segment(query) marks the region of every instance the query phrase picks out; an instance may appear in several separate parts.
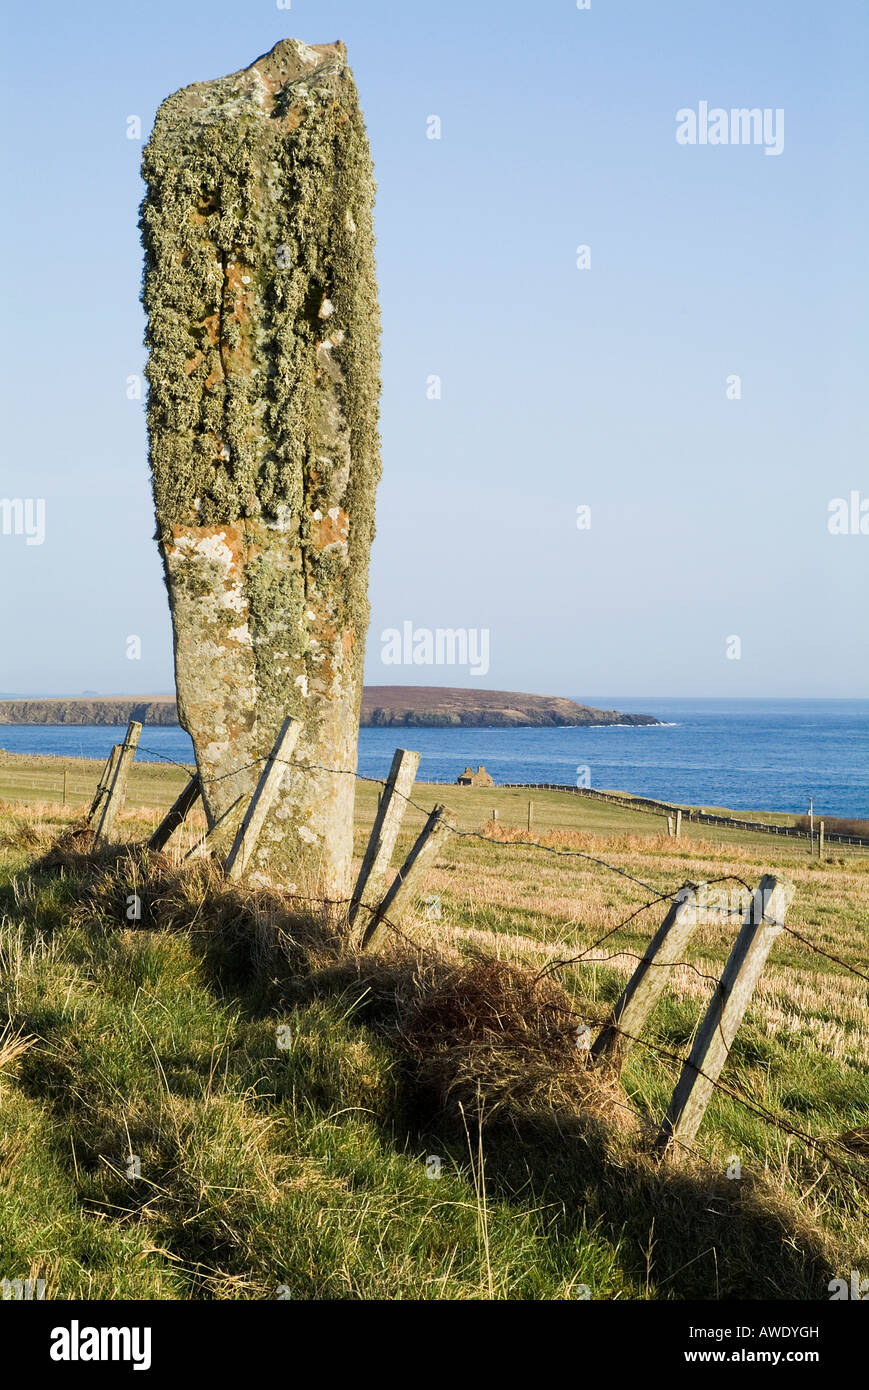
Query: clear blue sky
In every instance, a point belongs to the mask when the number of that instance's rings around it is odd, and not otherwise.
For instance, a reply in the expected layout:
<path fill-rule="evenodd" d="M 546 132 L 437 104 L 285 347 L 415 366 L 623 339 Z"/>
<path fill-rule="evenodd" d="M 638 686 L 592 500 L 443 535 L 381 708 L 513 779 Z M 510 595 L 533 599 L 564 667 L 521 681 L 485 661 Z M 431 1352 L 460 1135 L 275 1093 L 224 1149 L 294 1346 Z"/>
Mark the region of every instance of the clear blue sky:
<path fill-rule="evenodd" d="M 152 0 L 141 6 L 86 0 L 74 6 L 18 6 L 5 25 L 2 175 L 5 199 L 0 498 L 45 498 L 45 543 L 0 534 L 0 691 L 19 693 L 148 693 L 172 689 L 171 626 L 153 534 L 143 403 L 126 400 L 126 378 L 144 367 L 137 216 L 142 142 L 126 138 L 126 117 L 140 115 L 146 139 L 159 101 L 176 88 L 242 68 L 283 37 L 346 42 L 364 106 L 378 179 L 378 261 L 384 329 L 383 476 L 372 565 L 368 681 L 476 685 L 576 695 L 864 696 L 869 681 L 866 609 L 869 535 L 830 535 L 830 499 L 869 494 L 866 446 L 867 9 L 862 0 L 596 1 L 584 12 L 571 0 L 441 0 L 434 4 L 243 0 Z M 416 626 L 489 629 L 490 672 L 475 681 L 456 668 L 383 667 L 380 633 L 407 620 Z M 675 112 L 700 105 L 783 109 L 784 151 L 771 157 L 759 146 L 678 145 Z M 429 374 L 442 377 L 442 400 L 425 398 Z M 742 400 L 725 399 L 729 375 L 741 376 Z M 126 659 L 128 635 L 142 638 L 142 660 Z M 591 269 L 576 269 L 577 245 L 591 246 Z M 591 530 L 576 529 L 577 506 L 591 506 Z M 442 118 L 442 139 L 425 138 L 430 114 Z M 741 660 L 727 659 L 726 640 L 741 638 Z"/>

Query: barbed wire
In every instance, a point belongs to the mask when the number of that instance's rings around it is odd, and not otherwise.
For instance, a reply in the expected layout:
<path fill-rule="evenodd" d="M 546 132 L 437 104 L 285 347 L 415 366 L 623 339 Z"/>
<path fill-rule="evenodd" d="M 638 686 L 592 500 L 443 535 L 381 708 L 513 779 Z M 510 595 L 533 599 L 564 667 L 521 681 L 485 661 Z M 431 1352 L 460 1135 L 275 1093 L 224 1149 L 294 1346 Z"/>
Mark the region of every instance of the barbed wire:
<path fill-rule="evenodd" d="M 759 1102 L 748 1099 L 732 1088 L 712 1077 L 685 1058 L 669 1049 L 628 1033 L 609 1017 L 603 1018 L 570 1007 L 566 1012 L 583 1024 L 600 1029 L 607 1028 L 636 1044 L 682 1067 L 688 1065 L 712 1087 L 768 1124 L 802 1141 L 818 1152 L 838 1172 L 869 1191 L 869 1177 L 840 1162 L 838 1158 L 829 1152 L 828 1145 L 833 1144 L 850 1158 L 849 1150 L 836 1138 L 822 1140 L 777 1115 Z M 284 897 L 294 900 L 334 907 L 346 907 L 354 903 L 374 917 L 419 954 L 423 948 L 377 908 L 354 897 L 334 899 L 317 895 L 300 894 L 281 890 Z M 703 1158 L 692 1146 L 674 1138 L 673 1142 Z M 646 1124 L 654 1123 L 651 1118 L 633 1110 L 634 1114 Z"/>
<path fill-rule="evenodd" d="M 678 895 L 684 888 L 660 891 L 652 885 L 605 859 L 577 850 L 568 850 L 530 840 L 512 841 L 497 840 L 479 831 L 460 829 L 441 816 L 441 821 L 447 831 L 456 837 L 476 839 L 490 845 L 497 844 L 504 848 L 537 849 L 557 857 L 576 858 L 595 864 L 634 883 L 654 895 L 653 901 L 642 905 L 579 955 L 563 964 L 576 963 L 649 907 L 665 901 L 676 904 L 682 900 Z M 355 769 L 330 767 L 326 765 L 293 759 L 274 758 L 267 753 L 232 771 L 212 778 L 203 778 L 197 774 L 201 786 L 219 783 L 251 770 L 266 762 L 276 762 L 285 766 L 307 771 L 315 770 L 334 775 L 348 775 L 359 781 L 386 787 L 388 779 L 366 776 Z M 844 959 L 827 951 L 782 921 L 773 923 L 800 941 L 811 950 L 869 983 L 869 975 Z M 737 874 L 726 874 L 705 881 L 708 887 L 728 880 L 737 883 L 753 896 L 755 889 Z M 190 775 L 191 766 L 167 757 L 158 751 L 139 746 L 141 751 L 181 769 Z M 393 793 L 427 817 L 430 809 L 393 786 Z M 745 909 L 718 906 L 714 909 L 721 916 L 744 918 Z M 690 962 L 674 962 L 690 966 Z M 558 964 L 546 968 L 560 968 Z"/>
<path fill-rule="evenodd" d="M 603 1019 L 570 1007 L 569 1014 L 587 1026 L 606 1029 L 683 1068 L 688 1066 L 712 1087 L 766 1123 L 799 1140 L 820 1154 L 832 1168 L 862 1188 L 869 1188 L 869 1179 L 838 1160 L 829 1150 L 830 1142 L 850 1158 L 848 1148 L 836 1138 L 824 1141 L 775 1114 L 757 1101 L 749 1100 L 731 1087 L 710 1076 L 692 1062 L 669 1049 L 628 1033 L 615 1022 L 611 1015 Z M 547 973 L 581 961 L 636 917 L 662 901 L 684 901 L 670 892 L 660 893 L 651 886 L 606 861 L 579 851 L 564 851 L 537 841 L 499 842 L 479 832 L 460 831 L 443 819 L 444 827 L 460 837 L 481 839 L 489 844 L 516 844 L 522 847 L 540 849 L 556 855 L 586 859 L 622 875 L 652 892 L 654 898 L 638 907 L 575 957 L 550 963 L 533 978 L 535 986 Z M 415 951 L 423 949 L 376 906 L 355 897 L 335 899 L 280 890 L 282 897 L 342 909 L 356 904 Z M 828 953 L 797 932 L 789 929 L 803 944 L 862 978 L 869 978 L 846 962 Z M 718 984 L 717 978 L 703 973 L 690 961 L 665 962 L 669 969 L 684 965 L 705 980 Z M 271 759 L 263 756 L 235 771 L 205 782 L 224 781 Z M 728 881 L 737 882 L 751 894 L 751 886 L 734 873 L 707 880 L 707 885 Z M 360 780 L 386 785 L 384 779 L 364 777 L 353 770 L 322 767 L 324 771 L 352 775 Z M 190 772 L 190 765 L 167 759 L 158 751 L 142 748 L 145 752 Z M 272 760 L 308 770 L 314 765 L 282 759 Z M 427 809 L 405 795 L 404 800 L 426 814 Z M 645 960 L 632 951 L 622 951 L 616 954 Z M 674 1137 L 673 1142 L 695 1153 L 693 1148 Z M 646 1124 L 650 1118 L 633 1111 Z M 680 892 L 694 885 L 682 884 Z M 727 909 L 716 909 L 724 915 Z"/>

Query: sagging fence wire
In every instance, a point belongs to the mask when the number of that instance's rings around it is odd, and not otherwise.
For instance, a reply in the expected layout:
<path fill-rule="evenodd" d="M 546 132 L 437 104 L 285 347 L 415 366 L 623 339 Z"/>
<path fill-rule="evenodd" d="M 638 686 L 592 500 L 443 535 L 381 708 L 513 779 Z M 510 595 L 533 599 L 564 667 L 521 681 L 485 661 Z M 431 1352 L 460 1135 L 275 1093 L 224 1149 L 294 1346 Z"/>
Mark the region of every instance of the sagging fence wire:
<path fill-rule="evenodd" d="M 488 845 L 498 845 L 506 849 L 536 849 L 557 857 L 576 858 L 592 863 L 628 880 L 654 895 L 652 900 L 636 909 L 625 921 L 618 924 L 578 956 L 546 967 L 545 973 L 580 961 L 647 908 L 663 902 L 679 903 L 684 885 L 675 890 L 660 891 L 652 885 L 606 860 L 583 851 L 563 849 L 527 839 L 519 841 L 497 841 L 479 831 L 458 829 L 442 818 L 443 826 L 449 833 L 459 838 L 477 839 Z M 353 769 L 339 769 L 320 764 L 263 755 L 231 772 L 211 778 L 199 778 L 202 785 L 219 783 L 271 761 L 305 771 L 315 770 L 335 775 L 349 775 L 360 781 L 386 787 L 386 779 L 366 776 Z M 811 950 L 868 983 L 869 975 L 844 959 L 827 951 L 782 921 L 776 924 Z M 157 760 L 179 768 L 190 776 L 190 766 L 167 757 L 159 751 L 140 747 L 137 751 L 151 755 Z M 707 886 L 728 881 L 736 882 L 750 894 L 754 891 L 745 880 L 733 873 L 707 880 Z M 427 817 L 430 809 L 394 788 L 394 794 Z M 717 915 L 744 919 L 744 908 L 715 907 Z M 223 814 L 229 816 L 237 802 Z M 691 964 L 685 961 L 674 964 Z"/>
<path fill-rule="evenodd" d="M 644 1049 L 681 1067 L 689 1066 L 715 1090 L 741 1106 L 768 1125 L 802 1142 L 819 1154 L 835 1170 L 863 1189 L 869 1190 L 869 1179 L 841 1161 L 830 1149 L 831 1144 L 850 1160 L 853 1154 L 838 1138 L 821 1140 L 778 1116 L 758 1102 L 747 1098 L 669 1049 L 626 1032 L 609 1015 L 603 1019 L 571 1008 L 565 1010 L 574 1021 L 600 1029 L 605 1027 Z M 498 841 L 478 831 L 461 831 L 441 818 L 445 829 L 458 837 L 478 839 L 489 845 L 537 849 L 559 857 L 577 858 L 593 863 L 635 883 L 654 895 L 576 956 L 548 963 L 534 978 L 535 984 L 545 975 L 586 959 L 604 943 L 643 912 L 662 902 L 684 902 L 685 884 L 675 891 L 662 892 L 618 866 L 582 851 L 565 850 L 536 841 Z M 421 948 L 378 908 L 354 898 L 333 899 L 281 891 L 284 898 L 334 908 L 347 908 L 353 904 L 363 909 L 413 950 L 418 952 Z M 205 780 L 205 784 L 221 782 L 273 760 L 304 771 L 318 770 L 335 775 L 351 775 L 357 780 L 385 786 L 387 780 L 363 776 L 352 769 L 340 769 L 265 755 L 229 773 Z M 778 923 L 814 952 L 834 962 L 859 978 L 869 980 L 868 976 L 848 962 L 826 951 L 784 923 Z M 140 752 L 182 769 L 190 776 L 190 766 L 169 758 L 157 750 L 139 748 Z M 702 978 L 717 985 L 717 979 L 702 972 L 691 961 L 660 962 L 669 969 L 684 965 Z M 737 875 L 727 874 L 708 881 L 708 885 L 728 881 L 735 882 L 752 894 L 751 886 Z M 430 815 L 428 808 L 392 787 L 395 793 L 425 815 Z M 715 908 L 719 915 L 744 917 L 743 909 Z M 646 959 L 630 951 L 619 951 L 617 955 Z M 649 1118 L 634 1110 L 637 1117 L 647 1124 Z M 697 1152 L 691 1145 L 678 1142 L 691 1152 Z M 605 963 L 615 955 L 593 963 Z"/>
<path fill-rule="evenodd" d="M 713 1088 L 767 1124 L 792 1137 L 800 1140 L 821 1155 L 833 1169 L 869 1192 L 869 1177 L 841 1161 L 837 1155 L 829 1151 L 831 1144 L 848 1158 L 852 1157 L 849 1151 L 837 1138 L 822 1140 L 776 1115 L 758 1102 L 747 1098 L 733 1088 L 711 1077 L 700 1068 L 694 1068 Z M 670 1049 L 629 1033 L 613 1022 L 610 1016 L 603 1017 L 583 1012 L 572 1007 L 563 1009 L 572 1022 L 565 1032 L 575 1034 L 577 1023 L 596 1029 L 609 1027 L 627 1040 L 680 1067 L 685 1066 L 685 1059 Z M 282 896 L 292 900 L 338 909 L 347 907 L 356 900 L 351 898 L 337 899 L 282 891 Z M 360 902 L 360 906 L 367 912 L 378 917 L 389 930 L 415 951 L 420 951 L 421 947 L 394 922 L 368 903 Z M 629 1105 L 622 1105 L 645 1125 L 652 1123 L 650 1116 Z M 705 1157 L 694 1147 L 678 1140 L 679 1146 L 701 1157 Z"/>

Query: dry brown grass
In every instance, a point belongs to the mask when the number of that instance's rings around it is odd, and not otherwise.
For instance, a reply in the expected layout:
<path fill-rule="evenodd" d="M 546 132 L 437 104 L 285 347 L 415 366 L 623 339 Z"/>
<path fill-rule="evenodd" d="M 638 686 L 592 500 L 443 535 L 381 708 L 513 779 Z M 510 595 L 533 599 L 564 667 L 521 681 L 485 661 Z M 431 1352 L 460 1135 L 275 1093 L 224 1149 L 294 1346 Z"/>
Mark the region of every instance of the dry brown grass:
<path fill-rule="evenodd" d="M 553 980 L 538 980 L 526 969 L 489 958 L 448 970 L 434 986 L 419 993 L 399 1021 L 399 1036 L 416 1065 L 419 1078 L 444 1111 L 463 1114 L 480 1122 L 502 1116 L 505 1111 L 585 1112 L 604 1118 L 621 1130 L 632 1124 L 621 1086 L 606 1081 L 588 1065 L 587 1030 L 581 1027 L 565 991 Z"/>

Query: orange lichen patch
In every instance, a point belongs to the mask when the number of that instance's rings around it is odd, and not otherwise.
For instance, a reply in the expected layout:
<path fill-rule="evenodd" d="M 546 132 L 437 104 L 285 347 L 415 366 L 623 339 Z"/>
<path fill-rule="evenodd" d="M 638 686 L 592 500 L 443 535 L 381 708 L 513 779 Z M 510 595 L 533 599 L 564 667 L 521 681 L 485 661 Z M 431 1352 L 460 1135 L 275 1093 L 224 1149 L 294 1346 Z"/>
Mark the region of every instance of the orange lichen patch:
<path fill-rule="evenodd" d="M 332 689 L 335 682 L 335 670 L 331 662 L 327 660 L 319 664 L 316 685 L 320 692 L 328 694 Z"/>
<path fill-rule="evenodd" d="M 223 375 L 222 368 L 218 361 L 209 374 L 204 383 L 206 389 L 211 390 L 216 386 Z"/>
<path fill-rule="evenodd" d="M 289 134 L 295 131 L 301 126 L 304 114 L 304 109 L 293 106 L 288 112 L 283 121 L 283 127 Z"/>
<path fill-rule="evenodd" d="M 353 629 L 345 629 L 341 637 L 342 647 L 346 656 L 350 656 L 355 640 L 355 635 Z"/>
<path fill-rule="evenodd" d="M 195 549 L 206 554 L 223 556 L 228 570 L 239 568 L 246 553 L 246 533 L 243 525 L 236 523 L 215 525 L 173 525 L 171 529 L 174 549 Z M 223 552 L 228 552 L 228 558 Z"/>
<path fill-rule="evenodd" d="M 204 352 L 198 351 L 193 358 L 189 359 L 185 364 L 184 370 L 186 375 L 190 376 L 204 360 Z"/>
<path fill-rule="evenodd" d="M 235 299 L 236 303 L 235 316 L 240 317 L 241 307 L 245 299 L 252 296 L 252 271 L 237 259 L 227 266 L 226 275 L 227 284 Z M 249 313 L 250 306 L 248 304 L 247 309 Z"/>
<path fill-rule="evenodd" d="M 252 270 L 236 257 L 226 266 L 224 293 L 224 308 L 226 316 L 242 328 L 241 342 L 238 347 L 232 348 L 224 341 L 222 346 L 223 366 L 226 373 L 249 374 L 253 366 L 250 327 L 255 306 L 255 297 Z"/>
<path fill-rule="evenodd" d="M 206 329 L 210 341 L 213 346 L 217 347 L 219 342 L 219 313 L 215 312 L 214 314 L 207 316 L 202 320 L 202 324 Z"/>
<path fill-rule="evenodd" d="M 333 509 L 334 513 L 330 513 L 318 520 L 312 520 L 311 529 L 311 535 L 314 546 L 321 551 L 331 544 L 343 544 L 347 539 L 349 531 L 349 519 L 346 512 L 340 509 Z"/>

